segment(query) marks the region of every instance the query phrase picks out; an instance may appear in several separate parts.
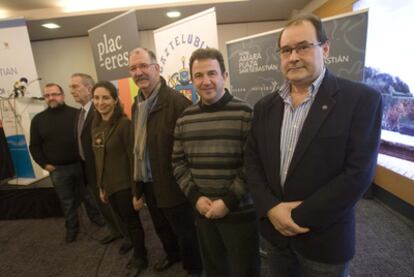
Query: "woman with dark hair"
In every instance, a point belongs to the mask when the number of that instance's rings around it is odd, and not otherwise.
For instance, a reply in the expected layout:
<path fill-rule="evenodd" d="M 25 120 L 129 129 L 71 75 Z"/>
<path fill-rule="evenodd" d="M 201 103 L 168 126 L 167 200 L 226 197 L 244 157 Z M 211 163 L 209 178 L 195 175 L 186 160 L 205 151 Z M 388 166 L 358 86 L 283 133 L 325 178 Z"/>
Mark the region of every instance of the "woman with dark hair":
<path fill-rule="evenodd" d="M 135 211 L 133 205 L 133 198 L 131 190 L 133 182 L 132 174 L 132 154 L 131 123 L 124 113 L 118 95 L 116 87 L 111 83 L 107 81 L 100 81 L 92 88 L 93 100 L 97 113 L 92 124 L 92 142 L 95 155 L 97 176 L 97 184 L 99 188 L 101 201 L 105 203 L 109 203 L 127 227 L 134 249 L 134 256 L 127 265 L 135 270 L 133 276 L 138 276 L 140 272 L 147 267 L 147 252 L 144 243 L 144 231 L 139 216 L 138 211 Z"/>

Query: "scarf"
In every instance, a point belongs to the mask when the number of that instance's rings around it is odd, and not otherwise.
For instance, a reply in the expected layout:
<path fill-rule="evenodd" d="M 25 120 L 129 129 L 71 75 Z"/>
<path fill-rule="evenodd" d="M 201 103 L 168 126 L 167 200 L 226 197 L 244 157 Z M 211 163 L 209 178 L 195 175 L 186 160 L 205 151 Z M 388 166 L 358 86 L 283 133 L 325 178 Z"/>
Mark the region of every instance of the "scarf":
<path fill-rule="evenodd" d="M 150 181 L 149 170 L 149 158 L 147 154 L 147 149 L 146 145 L 147 137 L 147 124 L 148 116 L 150 112 L 155 104 L 158 97 L 161 85 L 161 82 L 159 82 L 154 89 L 151 94 L 147 99 L 143 99 L 142 91 L 140 90 L 138 93 L 136 104 L 136 111 L 134 115 L 134 131 L 135 129 L 133 156 L 134 154 L 134 180 L 146 182 Z M 143 100 L 139 99 L 142 97 Z"/>

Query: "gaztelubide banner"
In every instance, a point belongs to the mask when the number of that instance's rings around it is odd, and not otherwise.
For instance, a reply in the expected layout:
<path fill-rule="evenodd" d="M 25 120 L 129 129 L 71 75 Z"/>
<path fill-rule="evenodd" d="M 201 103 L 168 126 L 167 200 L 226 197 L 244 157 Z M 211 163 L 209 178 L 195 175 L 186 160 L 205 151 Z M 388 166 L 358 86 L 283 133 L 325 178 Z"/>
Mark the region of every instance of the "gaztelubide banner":
<path fill-rule="evenodd" d="M 197 95 L 190 81 L 190 75 L 188 66 L 190 57 L 193 51 L 199 48 L 205 48 L 209 47 L 218 48 L 217 26 L 215 8 L 212 8 L 191 16 L 161 28 L 154 31 L 154 39 L 156 47 L 156 52 L 158 61 L 161 67 L 161 74 L 166 80 L 169 86 L 174 88 L 182 93 L 187 97 L 194 102 L 197 100 Z"/>
<path fill-rule="evenodd" d="M 259 34 L 226 42 L 227 48 L 231 89 L 232 93 L 253 105 L 262 97 L 275 91 L 282 85 L 284 80 L 280 68 L 280 60 L 277 51 L 278 47 L 277 43 L 282 29 Z M 330 55 L 325 61 L 327 68 L 336 75 L 345 78 L 357 81 L 362 81 L 364 68 L 367 33 L 368 12 L 366 10 L 361 12 L 345 14 L 340 16 L 324 19 L 323 22 L 330 44 Z"/>

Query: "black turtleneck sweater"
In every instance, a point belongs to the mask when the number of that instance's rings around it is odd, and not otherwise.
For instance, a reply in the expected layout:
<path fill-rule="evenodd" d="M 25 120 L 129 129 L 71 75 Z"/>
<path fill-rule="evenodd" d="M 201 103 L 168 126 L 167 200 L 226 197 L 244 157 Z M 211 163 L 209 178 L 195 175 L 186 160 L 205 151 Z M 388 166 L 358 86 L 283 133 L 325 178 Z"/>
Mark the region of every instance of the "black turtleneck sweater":
<path fill-rule="evenodd" d="M 66 165 L 79 161 L 78 147 L 76 142 L 75 131 L 75 124 L 78 110 L 65 104 L 56 108 L 49 108 L 39 113 L 32 119 L 30 131 L 30 151 L 34 160 L 43 168 L 46 164 L 57 165 Z"/>

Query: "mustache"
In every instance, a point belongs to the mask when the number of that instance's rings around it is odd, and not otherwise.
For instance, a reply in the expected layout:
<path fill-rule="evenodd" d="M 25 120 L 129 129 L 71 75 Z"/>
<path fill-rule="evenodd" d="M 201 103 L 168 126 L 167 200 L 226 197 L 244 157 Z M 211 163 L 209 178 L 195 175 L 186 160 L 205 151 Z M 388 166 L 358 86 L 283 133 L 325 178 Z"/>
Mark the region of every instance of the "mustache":
<path fill-rule="evenodd" d="M 302 64 L 297 63 L 293 63 L 287 66 L 287 70 L 292 70 L 304 67 L 304 65 Z"/>
<path fill-rule="evenodd" d="M 288 64 L 288 68 L 295 68 L 304 66 L 304 65 L 301 61 L 295 60 L 291 61 Z"/>
<path fill-rule="evenodd" d="M 146 76 L 142 75 L 144 76 L 137 76 L 133 79 L 135 79 L 135 81 L 139 82 L 140 81 L 147 80 L 148 82 L 149 78 L 150 77 Z"/>
<path fill-rule="evenodd" d="M 49 108 L 53 108 L 51 109 L 59 107 L 63 105 L 63 103 L 60 103 L 56 101 L 49 101 L 47 104 Z"/>

